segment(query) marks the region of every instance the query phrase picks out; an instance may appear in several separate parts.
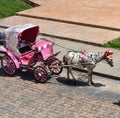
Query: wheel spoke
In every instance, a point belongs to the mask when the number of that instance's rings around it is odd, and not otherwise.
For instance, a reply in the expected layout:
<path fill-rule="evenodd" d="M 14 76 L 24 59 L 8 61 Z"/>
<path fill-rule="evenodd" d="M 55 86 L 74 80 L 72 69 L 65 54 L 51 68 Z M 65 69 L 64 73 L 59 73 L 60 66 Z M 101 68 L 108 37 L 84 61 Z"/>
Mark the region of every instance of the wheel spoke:
<path fill-rule="evenodd" d="M 12 75 L 16 72 L 16 67 L 13 61 L 9 56 L 6 55 L 2 57 L 1 64 L 3 69 L 7 74 Z"/>
<path fill-rule="evenodd" d="M 40 83 L 44 83 L 48 80 L 47 73 L 43 68 L 38 66 L 39 67 L 36 67 L 34 71 L 34 75 L 37 81 L 42 82 Z"/>
<path fill-rule="evenodd" d="M 56 59 L 51 63 L 50 67 L 50 71 L 51 70 L 53 74 L 60 74 L 62 72 L 62 68 L 60 66 L 61 64 L 59 60 L 57 59 Z"/>

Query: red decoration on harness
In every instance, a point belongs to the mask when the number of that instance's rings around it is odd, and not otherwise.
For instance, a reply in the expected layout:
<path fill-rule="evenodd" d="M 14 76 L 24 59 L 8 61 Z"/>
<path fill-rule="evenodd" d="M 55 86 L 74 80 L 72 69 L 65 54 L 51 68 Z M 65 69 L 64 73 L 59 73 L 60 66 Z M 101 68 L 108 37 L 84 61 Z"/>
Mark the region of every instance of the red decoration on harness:
<path fill-rule="evenodd" d="M 85 59 L 85 53 L 83 51 L 80 55 L 80 58 Z"/>

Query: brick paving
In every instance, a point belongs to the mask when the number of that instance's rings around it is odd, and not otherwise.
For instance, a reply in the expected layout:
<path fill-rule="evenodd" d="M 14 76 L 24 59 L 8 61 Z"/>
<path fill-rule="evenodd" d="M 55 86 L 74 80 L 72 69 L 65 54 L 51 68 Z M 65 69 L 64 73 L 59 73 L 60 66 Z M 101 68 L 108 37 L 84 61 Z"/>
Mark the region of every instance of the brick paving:
<path fill-rule="evenodd" d="M 97 76 L 93 76 L 94 82 L 96 83 L 95 87 L 88 87 L 84 81 L 77 81 L 75 86 L 71 83 L 69 83 L 66 79 L 66 72 L 64 69 L 60 76 L 53 76 L 47 83 L 43 84 L 36 83 L 34 79 L 33 74 L 32 72 L 25 72 L 18 71 L 14 77 L 10 77 L 6 76 L 0 68 L 0 118 L 55 118 L 119 118 L 120 114 L 120 104 L 119 100 L 120 96 L 119 92 L 120 88 L 119 83 L 120 85 L 120 81 L 116 81 L 103 78 Z M 104 65 L 100 65 L 95 68 L 99 68 L 102 70 L 99 72 L 105 71 L 109 73 L 114 72 L 113 74 L 115 74 L 115 69 L 118 73 L 119 66 L 115 66 L 113 69 L 107 66 L 106 64 L 102 63 Z M 69 48 L 77 50 L 79 46 L 79 44 L 74 42 L 74 45 L 71 45 L 72 42 L 64 41 L 64 44 Z M 97 47 L 81 44 L 80 46 L 83 50 L 83 46 L 86 50 L 88 48 L 92 51 L 94 47 L 94 50 L 100 50 Z M 64 48 L 62 51 L 56 44 L 54 52 L 56 52 L 60 49 L 61 51 L 62 56 L 66 51 Z M 57 43 L 62 44 L 62 42 L 59 38 L 59 40 L 55 39 Z M 76 75 L 80 74 L 75 71 L 74 75 Z M 119 55 L 119 51 L 115 56 Z M 99 48 L 102 50 L 104 50 L 103 48 Z M 73 46 L 76 45 L 76 47 Z"/>
<path fill-rule="evenodd" d="M 71 83 L 69 83 L 66 79 L 66 73 L 65 69 L 59 76 L 53 76 L 47 83 L 43 84 L 36 83 L 34 79 L 33 74 L 32 72 L 28 72 L 24 73 L 25 72 L 18 71 L 14 77 L 10 77 L 6 76 L 0 68 L 0 118 L 55 118 L 119 118 L 120 114 L 120 104 L 119 100 L 120 96 L 119 92 L 120 88 L 119 83 L 120 85 L 120 81 L 114 81 L 96 76 L 96 77 L 92 76 L 96 84 L 95 87 L 88 87 L 84 81 L 77 81 L 76 86 L 75 86 Z M 117 70 L 120 68 L 116 66 L 113 69 L 109 67 L 104 65 L 104 62 L 103 65 L 102 65 L 96 67 L 103 69 L 101 70 L 108 72 L 108 70 L 112 70 L 108 73 L 114 72 L 115 75 L 115 69 Z M 79 44 L 74 42 L 74 45 L 71 45 L 72 42 L 64 41 L 64 44 L 68 47 L 72 49 L 76 49 L 76 51 L 79 46 Z M 80 46 L 83 50 L 83 46 L 86 50 L 88 48 L 92 51 L 94 47 L 95 51 L 100 50 L 96 47 L 82 44 Z M 62 50 L 56 45 L 54 51 L 61 50 L 61 53 L 59 54 L 63 54 L 67 51 L 64 49 Z M 55 39 L 57 43 L 62 44 L 62 42 L 59 38 L 59 40 Z M 77 71 L 74 75 L 78 75 Z M 115 55 L 117 56 L 120 52 L 119 52 Z M 100 48 L 101 50 L 105 50 L 102 48 Z M 76 47 L 73 46 L 76 45 Z"/>
<path fill-rule="evenodd" d="M 120 108 L 118 100 L 119 96 L 120 95 L 112 94 L 111 95 L 104 93 L 103 91 L 102 95 L 99 90 L 89 87 L 88 87 L 83 83 L 82 85 L 81 82 L 77 82 L 77 86 L 72 85 L 67 83 L 68 82 L 64 79 L 66 78 L 59 77 L 55 77 L 49 80 L 48 83 L 44 84 L 36 84 L 31 73 L 28 72 L 27 74 L 19 72 L 18 72 L 15 77 L 8 77 L 3 74 L 0 77 L 0 108 L 0 118 L 53 118 L 104 118 L 119 118 L 120 114 Z"/>

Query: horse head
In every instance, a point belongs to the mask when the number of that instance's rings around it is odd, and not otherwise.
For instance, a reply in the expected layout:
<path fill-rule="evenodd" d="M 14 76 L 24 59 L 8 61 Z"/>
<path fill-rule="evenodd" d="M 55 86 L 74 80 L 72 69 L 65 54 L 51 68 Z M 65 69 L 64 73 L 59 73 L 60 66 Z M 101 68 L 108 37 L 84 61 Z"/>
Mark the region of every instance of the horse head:
<path fill-rule="evenodd" d="M 105 59 L 110 66 L 113 67 L 113 56 L 112 58 L 113 52 L 111 51 L 107 51 L 109 50 L 105 51 Z"/>

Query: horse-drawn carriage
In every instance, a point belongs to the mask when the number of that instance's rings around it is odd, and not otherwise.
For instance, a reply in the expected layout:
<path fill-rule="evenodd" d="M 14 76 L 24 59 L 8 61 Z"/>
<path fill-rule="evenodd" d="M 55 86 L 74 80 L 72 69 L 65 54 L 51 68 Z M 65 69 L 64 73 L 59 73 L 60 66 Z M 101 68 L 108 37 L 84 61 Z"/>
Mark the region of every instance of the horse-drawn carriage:
<path fill-rule="evenodd" d="M 34 76 L 36 80 L 42 83 L 45 83 L 48 79 L 48 69 L 53 74 L 59 74 L 62 72 L 62 68 L 60 67 L 61 63 L 56 57 L 59 53 L 57 53 L 53 54 L 53 48 L 54 42 L 49 40 L 43 40 L 37 43 L 36 44 L 36 39 L 38 35 L 39 31 L 39 26 L 30 24 L 27 24 L 23 25 L 19 25 L 8 28 L 4 31 L 3 35 L 0 36 L 5 37 L 6 45 L 5 43 L 2 47 L 2 50 L 6 53 L 1 59 L 1 64 L 3 71 L 9 75 L 14 75 L 17 69 L 21 68 L 21 67 L 25 70 L 33 69 Z"/>
<path fill-rule="evenodd" d="M 39 32 L 39 26 L 30 24 L 26 24 L 24 25 L 20 25 L 11 27 L 6 29 L 3 34 L 0 34 L 2 38 L 6 38 L 6 44 L 4 44 L 2 48 L 3 50 L 6 54 L 2 57 L 1 62 L 2 69 L 9 75 L 14 75 L 17 69 L 21 68 L 21 67 L 25 69 L 26 71 L 30 69 L 33 69 L 34 76 L 36 80 L 42 83 L 45 83 L 48 79 L 48 70 L 53 74 L 59 74 L 63 71 L 62 70 L 63 67 L 67 67 L 67 78 L 69 78 L 69 73 L 71 73 L 74 81 L 75 79 L 72 73 L 72 67 L 81 66 L 79 67 L 87 68 L 88 72 L 88 84 L 90 85 L 94 84 L 92 80 L 92 76 L 93 70 L 98 62 L 105 60 L 111 66 L 113 66 L 113 61 L 112 56 L 113 52 L 111 51 L 100 52 L 94 53 L 89 53 L 82 51 L 68 51 L 66 55 L 64 55 L 63 60 L 64 63 L 57 58 L 56 57 L 59 53 L 60 52 L 55 53 L 54 55 L 53 50 L 54 41 L 47 40 L 43 40 L 37 43 L 36 44 L 36 39 Z"/>

